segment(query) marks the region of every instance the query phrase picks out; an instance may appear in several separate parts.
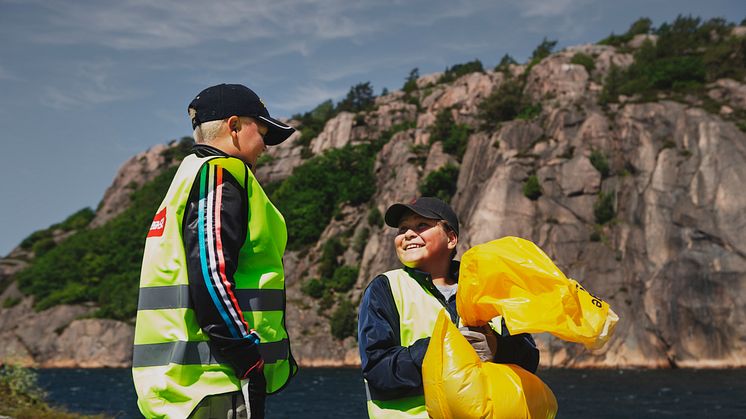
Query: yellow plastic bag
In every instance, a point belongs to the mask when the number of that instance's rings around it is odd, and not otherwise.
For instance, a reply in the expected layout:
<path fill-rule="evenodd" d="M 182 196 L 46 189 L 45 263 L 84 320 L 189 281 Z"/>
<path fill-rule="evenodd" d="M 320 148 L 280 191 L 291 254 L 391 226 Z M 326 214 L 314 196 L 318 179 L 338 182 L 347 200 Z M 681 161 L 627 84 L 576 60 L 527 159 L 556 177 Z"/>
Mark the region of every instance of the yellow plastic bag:
<path fill-rule="evenodd" d="M 472 347 L 461 334 L 443 309 L 439 315 L 433 333 L 423 364 L 423 384 L 427 411 L 431 418 L 555 418 L 557 410 L 556 399 L 550 389 L 536 376 L 515 365 L 509 364 L 482 363 Z"/>
<path fill-rule="evenodd" d="M 511 334 L 549 332 L 565 340 L 582 343 L 590 348 L 600 347 L 608 340 L 618 319 L 607 303 L 589 293 L 574 280 L 568 279 L 536 245 L 529 241 L 514 237 L 507 237 L 476 246 L 465 253 L 461 263 L 457 304 L 460 317 L 466 326 L 481 326 L 502 315 Z M 470 345 L 443 311 L 437 320 L 423 364 L 423 380 L 427 411 L 433 418 L 553 418 L 557 411 L 557 402 L 551 391 L 539 378 L 517 366 L 506 364 L 482 363 Z"/>
<path fill-rule="evenodd" d="M 548 332 L 564 340 L 583 344 L 591 350 L 604 346 L 612 334 L 618 318 L 607 303 L 585 290 L 577 281 L 567 278 L 541 249 L 530 241 L 514 237 L 505 237 L 500 239 L 473 247 L 464 254 L 461 262 L 457 300 L 458 311 L 464 324 L 471 326 L 483 325 L 496 316 L 503 316 L 506 325 L 511 334 Z"/>

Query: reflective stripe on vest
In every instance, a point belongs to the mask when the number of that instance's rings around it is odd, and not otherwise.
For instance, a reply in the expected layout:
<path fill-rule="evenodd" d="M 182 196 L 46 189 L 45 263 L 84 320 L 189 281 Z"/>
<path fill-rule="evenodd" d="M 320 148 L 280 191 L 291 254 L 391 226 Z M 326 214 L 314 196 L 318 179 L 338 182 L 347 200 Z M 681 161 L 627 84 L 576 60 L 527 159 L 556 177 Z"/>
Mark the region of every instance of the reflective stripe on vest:
<path fill-rule="evenodd" d="M 405 347 L 413 344 L 417 340 L 431 336 L 438 314 L 443 308 L 443 304 L 403 269 L 399 269 L 383 273 L 388 279 L 392 294 L 399 316 L 400 335 L 401 345 Z M 382 401 L 372 399 L 366 382 L 367 403 L 369 418 L 428 418 L 425 406 L 424 395 Z"/>
<path fill-rule="evenodd" d="M 175 341 L 162 343 L 135 345 L 133 353 L 133 368 L 157 366 L 165 366 L 170 364 L 189 365 L 196 365 L 225 364 L 218 352 L 212 352 L 207 341 Z M 288 358 L 288 339 L 280 341 L 260 344 L 259 350 L 265 363 L 274 363 Z"/>
<path fill-rule="evenodd" d="M 192 308 L 189 293 L 188 285 L 148 287 L 139 289 L 138 310 L 153 310 L 175 308 Z M 284 310 L 285 296 L 284 290 L 276 289 L 236 289 L 235 294 L 242 311 L 261 311 Z"/>
<path fill-rule="evenodd" d="M 244 188 L 248 204 L 247 237 L 239 252 L 233 291 L 246 323 L 261 335 L 260 351 L 265 361 L 264 372 L 267 382 L 267 394 L 279 391 L 298 370 L 290 350 L 288 335 L 284 326 L 285 293 L 282 260 L 287 238 L 287 233 L 283 217 L 270 201 L 246 165 L 237 158 L 214 157 L 200 158 L 192 154 L 183 160 L 158 211 L 158 233 L 147 236 L 143 260 L 133 354 L 133 377 L 138 396 L 138 406 L 145 417 L 187 417 L 205 396 L 240 391 L 240 384 L 233 371 L 210 346 L 208 338 L 199 327 L 190 301 L 186 258 L 182 238 L 182 219 L 192 186 L 208 175 L 221 176 L 221 171 L 228 171 Z"/>

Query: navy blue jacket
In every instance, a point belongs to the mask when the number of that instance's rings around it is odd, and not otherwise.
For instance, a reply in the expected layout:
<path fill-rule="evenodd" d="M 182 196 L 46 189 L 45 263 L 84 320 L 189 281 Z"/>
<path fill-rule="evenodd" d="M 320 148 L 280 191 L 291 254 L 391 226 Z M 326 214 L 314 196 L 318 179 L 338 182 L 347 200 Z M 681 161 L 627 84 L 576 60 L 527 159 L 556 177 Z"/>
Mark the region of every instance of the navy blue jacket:
<path fill-rule="evenodd" d="M 401 346 L 399 314 L 395 304 L 388 280 L 385 275 L 379 275 L 373 279 L 366 289 L 359 309 L 358 332 L 358 341 L 364 378 L 368 381 L 371 398 L 375 400 L 388 400 L 419 395 L 423 394 L 421 368 L 430 338 L 419 339 L 410 346 L 406 347 Z M 539 352 L 530 334 L 519 334 L 512 337 L 503 323 L 503 334 L 497 336 L 497 352 L 493 362 L 516 364 L 535 374 L 539 360 Z M 428 277 L 429 291 L 444 302 L 453 322 L 457 325 L 458 319 L 455 294 L 446 301 Z M 458 262 L 454 262 L 452 269 L 452 277 L 457 278 L 458 270 Z M 412 275 L 428 275 L 409 268 L 402 268 Z"/>

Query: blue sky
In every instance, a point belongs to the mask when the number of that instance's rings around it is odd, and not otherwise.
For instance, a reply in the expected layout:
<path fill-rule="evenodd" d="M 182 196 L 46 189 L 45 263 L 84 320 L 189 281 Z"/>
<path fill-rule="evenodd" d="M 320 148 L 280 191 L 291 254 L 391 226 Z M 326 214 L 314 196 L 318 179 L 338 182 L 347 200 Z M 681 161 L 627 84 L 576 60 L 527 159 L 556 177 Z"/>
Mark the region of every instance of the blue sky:
<path fill-rule="evenodd" d="M 339 100 L 355 83 L 370 81 L 377 91 L 399 89 L 410 70 L 418 66 L 422 75 L 477 58 L 487 66 L 494 66 L 505 52 L 523 62 L 545 36 L 559 41 L 558 47 L 595 42 L 613 32 L 622 34 L 637 17 L 649 16 L 656 26 L 683 14 L 740 22 L 746 15 L 744 0 L 630 0 L 494 0 L 476 1 L 302 0 L 244 1 L 140 0 L 96 1 L 0 0 L 0 124 L 2 128 L 0 162 L 2 204 L 0 208 L 0 255 L 5 255 L 29 233 L 59 221 L 82 207 L 96 207 L 121 164 L 131 156 L 154 145 L 192 134 L 185 108 L 193 96 L 204 87 L 223 82 L 247 84 L 261 95 L 274 117 L 307 111 L 326 99 Z"/>

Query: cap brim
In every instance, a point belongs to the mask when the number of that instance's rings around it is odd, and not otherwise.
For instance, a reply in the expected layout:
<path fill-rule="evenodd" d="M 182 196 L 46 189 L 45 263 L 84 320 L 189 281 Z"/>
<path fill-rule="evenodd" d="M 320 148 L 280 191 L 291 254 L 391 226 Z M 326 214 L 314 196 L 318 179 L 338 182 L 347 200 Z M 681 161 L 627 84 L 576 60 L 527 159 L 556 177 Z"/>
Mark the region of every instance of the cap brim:
<path fill-rule="evenodd" d="M 405 204 L 398 203 L 389 207 L 386 212 L 384 218 L 386 224 L 391 227 L 398 228 L 399 226 L 399 222 L 403 215 L 408 211 L 410 211 L 423 217 L 433 219 L 440 219 L 440 216 L 428 210 Z"/>
<path fill-rule="evenodd" d="M 270 117 L 258 116 L 256 117 L 266 123 L 268 131 L 264 138 L 265 143 L 267 146 L 280 144 L 288 138 L 295 132 L 294 128 L 275 119 Z"/>

